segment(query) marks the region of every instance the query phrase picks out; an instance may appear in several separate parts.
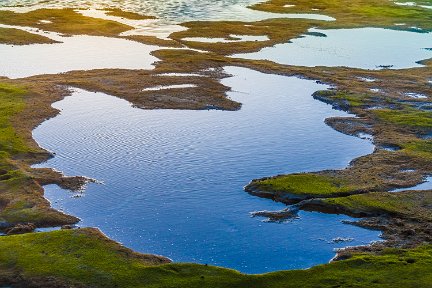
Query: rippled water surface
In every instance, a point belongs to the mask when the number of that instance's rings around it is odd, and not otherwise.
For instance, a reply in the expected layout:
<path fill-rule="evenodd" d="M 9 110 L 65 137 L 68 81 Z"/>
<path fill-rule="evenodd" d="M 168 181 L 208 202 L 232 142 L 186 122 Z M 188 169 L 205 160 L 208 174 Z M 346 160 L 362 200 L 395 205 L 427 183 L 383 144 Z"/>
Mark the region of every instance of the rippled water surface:
<path fill-rule="evenodd" d="M 312 13 L 308 14 L 278 14 L 252 10 L 246 7 L 261 1 L 255 0 L 216 0 L 212 1 L 208 0 L 168 0 L 164 1 L 156 0 L 128 0 L 124 1 L 108 0 L 99 0 L 95 1 L 81 0 L 6 0 L 0 2 L 0 7 L 22 5 L 35 8 L 47 7 L 58 8 L 63 7 L 96 8 L 117 7 L 126 10 L 133 11 L 148 15 L 153 15 L 165 20 L 176 23 L 194 20 L 236 20 L 255 21 L 264 19 L 281 17 L 298 18 L 307 18 L 321 20 L 335 20 L 332 18 L 324 15 L 320 15 Z"/>
<path fill-rule="evenodd" d="M 295 39 L 291 41 L 293 43 L 280 44 L 273 47 L 265 48 L 258 52 L 254 53 L 234 55 L 237 57 L 252 59 L 265 59 L 284 64 L 303 66 L 342 66 L 367 69 L 380 69 L 387 66 L 393 69 L 399 69 L 417 67 L 423 66 L 416 62 L 432 57 L 432 33 L 421 33 L 375 28 L 362 28 L 360 29 L 345 29 L 329 30 L 311 29 L 309 32 L 320 33 L 321 37 L 309 35 L 302 38 Z"/>
<path fill-rule="evenodd" d="M 0 45 L 0 76 L 6 76 L 10 78 L 19 78 L 43 74 L 53 74 L 75 70 L 86 70 L 108 68 L 141 69 L 151 69 L 157 58 L 150 55 L 150 52 L 156 50 L 158 47 L 143 44 L 123 39 L 89 36 L 84 36 L 62 37 L 56 36 L 55 39 L 63 42 L 54 44 L 39 44 L 18 46 L 6 45 Z"/>
<path fill-rule="evenodd" d="M 91 184 L 81 198 L 53 186 L 46 187 L 46 195 L 55 207 L 82 218 L 80 225 L 100 227 L 107 235 L 138 251 L 165 255 L 176 261 L 189 261 L 224 266 L 250 273 L 258 273 L 283 269 L 304 268 L 329 261 L 334 255 L 334 248 L 368 243 L 379 238 L 379 233 L 340 222 L 351 219 L 347 216 L 305 212 L 300 212 L 300 218 L 286 223 L 265 223 L 262 218 L 251 218 L 249 213 L 258 210 L 283 210 L 284 205 L 249 195 L 243 191 L 243 186 L 254 178 L 283 173 L 345 167 L 352 158 L 372 152 L 373 146 L 367 141 L 341 134 L 326 126 L 323 121 L 325 117 L 347 115 L 311 98 L 313 92 L 327 87 L 308 80 L 263 74 L 242 68 L 227 68 L 227 72 L 236 76 L 222 80 L 224 84 L 233 88 L 229 96 L 244 103 L 243 109 L 235 112 L 216 111 L 141 110 L 132 107 L 128 102 L 107 95 L 79 90 L 54 106 L 62 111 L 60 115 L 45 122 L 34 131 L 34 136 L 40 145 L 56 153 L 56 157 L 43 165 L 56 168 L 70 175 L 84 175 L 98 179 L 105 184 Z M 354 238 L 350 243 L 333 243 L 335 237 Z"/>

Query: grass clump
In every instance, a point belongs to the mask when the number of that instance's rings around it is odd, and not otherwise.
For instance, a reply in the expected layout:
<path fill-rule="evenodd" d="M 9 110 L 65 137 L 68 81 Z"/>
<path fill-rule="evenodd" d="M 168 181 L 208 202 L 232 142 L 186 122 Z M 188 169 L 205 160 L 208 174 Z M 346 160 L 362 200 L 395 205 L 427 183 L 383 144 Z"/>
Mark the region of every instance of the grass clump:
<path fill-rule="evenodd" d="M 366 105 L 371 101 L 371 96 L 364 94 L 355 94 L 342 91 L 324 90 L 314 92 L 313 96 L 314 98 L 331 105 L 336 109 L 347 111 L 351 110 L 353 108 L 361 108 Z"/>
<path fill-rule="evenodd" d="M 403 148 L 403 152 L 413 156 L 418 157 L 429 159 L 432 159 L 432 140 L 415 140 L 401 145 Z"/>
<path fill-rule="evenodd" d="M 82 15 L 76 12 L 72 9 L 39 9 L 23 13 L 15 13 L 11 11 L 0 11 L 0 23 L 8 25 L 12 25 L 36 27 L 43 30 L 56 32 L 69 35 L 82 35 L 105 36 L 116 36 L 121 33 L 133 28 L 130 26 L 113 21 L 88 17 Z M 51 21 L 49 22 L 42 22 L 44 21 Z"/>
<path fill-rule="evenodd" d="M 401 110 L 381 109 L 374 110 L 374 114 L 381 120 L 395 125 L 416 128 L 432 129 L 432 112 L 426 111 L 421 111 L 414 109 L 410 108 L 406 108 Z"/>
<path fill-rule="evenodd" d="M 41 44 L 47 44 L 56 43 L 56 41 L 43 36 L 31 33 L 21 30 L 13 28 L 0 28 L 0 44 L 18 45 Z"/>
<path fill-rule="evenodd" d="M 329 199 L 321 200 L 325 203 L 332 206 L 342 207 L 346 210 L 356 213 L 377 214 L 386 214 L 395 215 L 406 218 L 406 217 L 424 220 L 428 221 L 432 221 L 432 211 L 430 207 L 432 204 L 432 191 L 418 191 L 414 193 L 410 191 L 406 192 L 376 192 Z"/>
<path fill-rule="evenodd" d="M 0 151 L 4 152 L 3 157 L 0 157 L 4 159 L 8 156 L 29 152 L 30 150 L 24 141 L 16 132 L 11 123 L 11 118 L 25 109 L 24 97 L 27 92 L 26 88 L 4 83 L 0 83 Z"/>
<path fill-rule="evenodd" d="M 327 196 L 343 194 L 358 190 L 358 187 L 353 185 L 346 181 L 331 176 L 314 174 L 308 174 L 294 174 L 279 176 L 258 181 L 254 183 L 259 190 L 268 191 L 286 192 L 286 193 L 298 195 L 305 195 L 317 197 L 320 196 Z"/>
<path fill-rule="evenodd" d="M 49 281 L 64 284 L 91 287 L 181 287 L 196 288 L 209 287 L 213 288 L 224 287 L 253 287 L 258 288 L 297 287 L 426 287 L 432 280 L 432 246 L 423 246 L 409 250 L 388 249 L 378 255 L 366 254 L 355 254 L 351 259 L 318 266 L 305 270 L 282 271 L 260 275 L 246 275 L 233 270 L 196 264 L 173 264 L 153 265 L 167 262 L 165 258 L 154 256 L 137 254 L 107 239 L 94 229 L 80 229 L 78 230 L 64 230 L 45 233 L 35 233 L 0 238 L 0 275 L 7 279 L 23 276 L 27 281 Z"/>

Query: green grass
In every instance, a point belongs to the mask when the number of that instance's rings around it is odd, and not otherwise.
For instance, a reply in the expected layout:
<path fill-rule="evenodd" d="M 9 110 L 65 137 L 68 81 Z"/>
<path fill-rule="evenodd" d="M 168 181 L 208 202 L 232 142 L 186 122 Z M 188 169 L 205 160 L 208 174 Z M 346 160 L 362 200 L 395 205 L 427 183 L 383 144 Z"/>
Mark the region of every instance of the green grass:
<path fill-rule="evenodd" d="M 424 128 L 428 129 L 432 128 L 432 112 L 426 111 L 421 111 L 414 109 L 407 108 L 402 110 L 398 110 L 384 109 L 374 110 L 375 115 L 382 121 L 401 126 L 417 128 Z"/>
<path fill-rule="evenodd" d="M 426 159 L 432 159 L 432 140 L 415 140 L 401 145 L 403 148 L 403 152 L 404 152 L 412 156 L 425 158 Z"/>
<path fill-rule="evenodd" d="M 43 191 L 39 184 L 36 183 L 28 173 L 28 168 L 14 160 L 18 156 L 34 152 L 38 152 L 29 147 L 24 139 L 20 137 L 12 124 L 13 118 L 24 110 L 25 106 L 25 99 L 29 94 L 26 88 L 5 82 L 0 82 L 0 208 L 0 222 L 16 223 L 25 222 L 31 222 L 40 225 L 46 225 L 72 222 L 74 218 L 55 211 L 49 208 L 49 203 L 41 196 Z"/>
<path fill-rule="evenodd" d="M 348 260 L 317 266 L 308 270 L 283 271 L 259 275 L 245 275 L 233 270 L 196 264 L 167 264 L 156 266 L 144 258 L 135 256 L 128 250 L 119 248 L 117 244 L 104 238 L 93 230 L 82 229 L 78 230 L 64 230 L 45 233 L 35 233 L 0 238 L 0 275 L 13 271 L 18 271 L 27 278 L 36 277 L 53 277 L 71 283 L 80 283 L 93 287 L 181 287 L 194 288 L 243 287 L 252 288 L 328 287 L 427 287 L 432 281 L 432 246 L 424 246 L 409 250 L 385 250 L 381 255 L 359 254 Z"/>
<path fill-rule="evenodd" d="M 346 210 L 350 211 L 370 213 L 383 213 L 393 215 L 397 215 L 403 217 L 414 218 L 423 220 L 432 221 L 432 211 L 430 208 L 432 204 L 432 191 L 419 191 L 414 193 L 409 191 L 396 193 L 388 192 L 377 192 L 364 194 L 354 195 L 347 197 L 334 198 L 321 200 L 327 204 L 344 207 Z"/>
<path fill-rule="evenodd" d="M 337 195 L 347 193 L 358 190 L 359 187 L 352 185 L 345 181 L 333 177 L 314 174 L 308 174 L 293 174 L 276 177 L 258 181 L 254 183 L 260 190 L 269 191 L 285 192 L 298 195 L 323 196 Z"/>
<path fill-rule="evenodd" d="M 3 153 L 3 158 L 21 153 L 29 152 L 30 150 L 24 141 L 16 132 L 11 123 L 11 118 L 22 111 L 25 106 L 24 100 L 23 98 L 27 92 L 25 88 L 5 83 L 0 83 L 0 149 Z"/>
<path fill-rule="evenodd" d="M 319 100 L 332 105 L 346 111 L 357 107 L 361 107 L 367 104 L 371 99 L 370 95 L 362 94 L 355 94 L 342 91 L 324 90 L 320 90 L 322 91 L 317 91 L 313 94 L 314 98 L 319 99 Z"/>

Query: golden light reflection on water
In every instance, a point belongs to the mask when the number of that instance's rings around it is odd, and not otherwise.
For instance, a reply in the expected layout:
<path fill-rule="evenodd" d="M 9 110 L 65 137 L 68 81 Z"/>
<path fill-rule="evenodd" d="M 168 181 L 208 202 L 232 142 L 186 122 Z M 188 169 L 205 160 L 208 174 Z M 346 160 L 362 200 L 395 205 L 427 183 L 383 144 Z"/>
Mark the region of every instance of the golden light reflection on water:
<path fill-rule="evenodd" d="M 94 9 L 115 8 L 119 8 L 123 10 L 141 13 L 141 14 L 155 16 L 165 22 L 174 23 L 178 23 L 196 20 L 209 20 L 213 21 L 224 20 L 257 21 L 273 18 L 290 18 L 311 19 L 327 21 L 334 21 L 334 18 L 318 14 L 284 14 L 272 13 L 254 10 L 247 8 L 248 6 L 262 1 L 258 0 L 170 0 L 163 1 L 157 0 L 127 0 L 123 1 L 107 0 L 88 1 L 83 0 L 6 0 L 0 2 L 0 7 L 10 7 L 21 6 L 13 9 L 26 10 L 42 8 L 90 8 Z"/>
<path fill-rule="evenodd" d="M 233 17 L 247 17 L 247 15 L 238 15 L 239 10 L 243 9 L 247 11 L 246 7 L 260 1 L 256 0 L 218 0 L 214 1 L 208 0 L 167 0 L 163 1 L 157 0 L 126 0 L 122 1 L 116 0 L 98 0 L 94 1 L 80 0 L 6 0 L 0 2 L 0 6 L 6 7 L 9 6 L 18 6 L 31 7 L 32 9 L 41 8 L 62 8 L 66 7 L 93 8 L 101 9 L 99 8 L 116 7 L 125 10 L 137 12 L 148 15 L 154 15 L 164 19 L 178 22 L 181 19 L 189 20 L 192 19 L 214 19 L 214 17 L 230 19 Z"/>

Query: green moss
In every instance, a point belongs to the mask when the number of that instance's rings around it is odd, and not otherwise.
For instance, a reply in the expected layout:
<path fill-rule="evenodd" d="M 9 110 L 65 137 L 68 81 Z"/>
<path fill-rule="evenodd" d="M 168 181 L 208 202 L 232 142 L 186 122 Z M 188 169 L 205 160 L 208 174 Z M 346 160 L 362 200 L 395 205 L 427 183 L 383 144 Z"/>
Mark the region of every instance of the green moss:
<path fill-rule="evenodd" d="M 406 109 L 398 110 L 384 109 L 374 110 L 374 114 L 382 121 L 397 125 L 402 126 L 417 128 L 425 128 L 429 129 L 432 128 L 432 112 L 426 111 L 420 111 L 415 109 L 405 108 Z"/>
<path fill-rule="evenodd" d="M 379 192 L 355 195 L 347 197 L 334 198 L 321 200 L 328 204 L 344 207 L 346 210 L 351 211 L 369 213 L 383 213 L 407 217 L 412 217 L 423 220 L 432 221 L 432 210 L 429 208 L 432 204 L 432 191 L 419 191 L 415 193 L 411 192 L 400 192 L 396 193 L 388 192 Z"/>
<path fill-rule="evenodd" d="M 19 135 L 12 124 L 13 118 L 24 110 L 26 97 L 30 95 L 25 87 L 14 85 L 7 82 L 0 82 L 0 207 L 0 219 L 8 222 L 12 224 L 22 222 L 31 222 L 41 225 L 76 222 L 76 218 L 57 212 L 49 208 L 49 203 L 42 197 L 42 188 L 31 177 L 26 166 L 13 160 L 29 153 L 37 152 L 28 146 L 26 141 Z"/>
<path fill-rule="evenodd" d="M 30 33 L 22 30 L 11 28 L 0 28 L 0 43 L 2 44 L 19 45 L 38 44 L 51 43 L 55 43 L 56 41 L 40 35 Z"/>
<path fill-rule="evenodd" d="M 27 92 L 25 88 L 12 85 L 5 83 L 0 83 L 0 151 L 7 153 L 10 155 L 15 155 L 21 153 L 29 152 L 30 150 L 24 141 L 16 132 L 11 123 L 11 118 L 15 115 L 19 113 L 24 109 L 25 105 L 23 98 Z"/>
<path fill-rule="evenodd" d="M 432 159 L 432 140 L 414 140 L 416 141 L 411 141 L 407 143 L 402 144 L 403 152 L 416 157 L 420 157 L 428 159 Z"/>
<path fill-rule="evenodd" d="M 342 91 L 326 90 L 322 90 L 314 93 L 313 96 L 314 98 L 324 102 L 330 104 L 335 108 L 341 109 L 346 111 L 350 110 L 354 108 L 362 107 L 366 105 L 371 101 L 371 96 L 364 94 L 356 94 Z"/>
<path fill-rule="evenodd" d="M 354 186 L 343 180 L 328 176 L 313 174 L 291 174 L 289 175 L 285 175 L 258 181 L 254 183 L 259 190 L 283 192 L 299 195 L 324 196 L 342 194 L 357 190 L 359 187 Z"/>
<path fill-rule="evenodd" d="M 232 270 L 196 264 L 167 264 L 155 266 L 151 259 L 137 256 L 89 229 L 80 229 L 28 234 L 0 238 L 0 275 L 12 271 L 17 271 L 27 278 L 36 277 L 51 277 L 71 283 L 80 283 L 93 287 L 186 287 L 190 288 L 245 287 L 263 288 L 282 287 L 425 287 L 432 281 L 432 246 L 424 246 L 409 250 L 386 249 L 381 255 L 359 254 L 348 260 L 322 265 L 306 270 L 283 271 L 259 275 L 246 275 Z"/>

